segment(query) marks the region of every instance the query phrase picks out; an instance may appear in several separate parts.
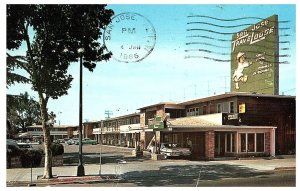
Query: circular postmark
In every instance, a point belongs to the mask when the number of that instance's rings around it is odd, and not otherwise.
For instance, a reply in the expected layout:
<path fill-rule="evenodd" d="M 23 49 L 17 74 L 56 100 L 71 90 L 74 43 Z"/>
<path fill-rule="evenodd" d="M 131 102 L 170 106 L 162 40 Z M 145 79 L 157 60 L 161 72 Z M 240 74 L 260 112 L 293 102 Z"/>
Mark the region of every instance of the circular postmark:
<path fill-rule="evenodd" d="M 121 62 L 138 62 L 142 60 L 150 54 L 154 48 L 156 39 L 156 33 L 154 28 L 152 24 L 148 19 L 141 15 L 137 13 L 126 12 L 117 15 L 112 18 L 112 22 L 107 26 L 104 32 L 104 43 L 107 49 L 112 52 L 114 59 Z"/>

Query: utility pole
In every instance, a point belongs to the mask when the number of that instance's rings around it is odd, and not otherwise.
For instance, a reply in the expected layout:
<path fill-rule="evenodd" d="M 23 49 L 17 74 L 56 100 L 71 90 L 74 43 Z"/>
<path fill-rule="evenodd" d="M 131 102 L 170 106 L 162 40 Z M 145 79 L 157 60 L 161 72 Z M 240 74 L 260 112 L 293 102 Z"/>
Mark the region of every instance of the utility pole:
<path fill-rule="evenodd" d="M 209 97 L 210 93 L 210 88 L 209 79 L 207 82 L 208 95 Z"/>
<path fill-rule="evenodd" d="M 112 114 L 113 116 L 113 112 L 109 110 L 105 110 L 105 113 L 103 114 L 107 115 L 106 119 L 109 119 Z"/>

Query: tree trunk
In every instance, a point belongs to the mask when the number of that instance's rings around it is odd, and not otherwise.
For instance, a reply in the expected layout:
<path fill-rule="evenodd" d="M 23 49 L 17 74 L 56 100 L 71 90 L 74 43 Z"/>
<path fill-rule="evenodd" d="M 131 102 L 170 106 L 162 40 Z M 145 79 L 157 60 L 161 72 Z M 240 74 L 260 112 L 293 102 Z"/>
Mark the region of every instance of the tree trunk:
<path fill-rule="evenodd" d="M 48 123 L 47 103 L 43 98 L 42 98 L 40 98 L 41 113 L 42 119 L 42 126 L 44 138 L 44 142 L 45 158 L 45 163 L 44 170 L 43 179 L 49 179 L 53 177 L 52 172 L 52 153 L 50 149 L 51 142 L 50 133 L 50 126 Z"/>

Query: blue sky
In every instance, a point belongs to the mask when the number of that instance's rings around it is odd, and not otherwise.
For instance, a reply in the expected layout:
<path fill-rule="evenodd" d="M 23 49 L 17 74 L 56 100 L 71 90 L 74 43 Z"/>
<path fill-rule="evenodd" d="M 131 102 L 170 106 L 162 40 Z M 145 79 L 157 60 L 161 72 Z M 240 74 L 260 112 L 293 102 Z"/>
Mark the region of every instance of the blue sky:
<path fill-rule="evenodd" d="M 279 30 L 280 34 L 289 34 L 289 37 L 280 37 L 280 41 L 287 41 L 291 43 L 279 45 L 290 49 L 280 52 L 280 54 L 287 54 L 291 56 L 280 60 L 289 62 L 289 64 L 280 64 L 280 77 L 279 92 L 291 95 L 296 95 L 296 52 L 295 48 L 296 14 L 296 5 L 200 5 L 195 4 L 187 5 L 182 4 L 176 5 L 119 5 L 115 4 L 107 6 L 115 11 L 115 15 L 125 12 L 139 13 L 148 19 L 154 27 L 156 32 L 156 43 L 153 51 L 142 61 L 134 63 L 124 63 L 112 59 L 108 62 L 98 63 L 93 74 L 84 69 L 83 78 L 83 117 L 84 121 L 100 120 L 105 118 L 104 110 L 111 110 L 114 117 L 135 112 L 141 107 L 163 101 L 176 101 L 180 102 L 230 91 L 230 62 L 218 62 L 203 58 L 185 58 L 187 54 L 185 50 L 192 47 L 185 44 L 191 40 L 186 37 L 193 33 L 186 31 L 191 26 L 186 24 L 194 20 L 188 15 L 202 15 L 226 19 L 231 19 L 245 17 L 259 17 L 264 18 L 277 14 L 280 21 L 290 21 L 279 26 L 289 28 L 288 30 Z M 55 100 L 49 100 L 48 109 L 58 114 L 57 121 L 65 125 L 78 125 L 78 93 L 79 63 L 72 63 L 69 72 L 74 78 L 72 86 L 67 95 Z M 209 47 L 204 45 L 196 47 L 226 54 L 230 54 L 231 42 L 220 42 L 205 40 L 202 42 L 211 42 L 224 48 Z M 30 90 L 30 85 L 18 85 L 8 89 L 6 93 L 17 94 Z M 202 56 L 224 59 L 230 59 L 230 55 L 211 54 L 203 52 Z M 226 23 L 228 25 L 247 23 L 255 24 L 260 20 L 248 19 L 243 21 Z M 247 27 L 239 27 L 232 29 L 222 29 L 223 32 L 239 31 Z M 231 39 L 231 35 L 225 36 L 214 35 L 215 38 Z M 218 22 L 207 19 L 202 21 L 218 24 L 224 24 L 224 22 Z M 210 30 L 220 30 L 208 25 L 204 27 Z M 24 54 L 21 49 L 13 54 Z M 36 93 L 30 93 L 37 98 Z M 205 35 L 212 36 L 211 34 L 203 33 Z"/>

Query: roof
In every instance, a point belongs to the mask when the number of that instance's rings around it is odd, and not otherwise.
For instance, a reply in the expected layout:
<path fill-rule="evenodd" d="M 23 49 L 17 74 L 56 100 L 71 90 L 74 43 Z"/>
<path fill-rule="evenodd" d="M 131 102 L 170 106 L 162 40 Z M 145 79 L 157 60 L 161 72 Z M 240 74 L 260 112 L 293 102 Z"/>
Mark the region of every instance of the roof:
<path fill-rule="evenodd" d="M 106 120 L 100 120 L 103 121 L 107 121 L 119 119 L 130 117 L 137 116 L 141 115 L 140 114 L 140 112 L 135 112 L 137 113 L 133 113 L 129 114 L 116 117 L 112 118 L 104 119 Z"/>
<path fill-rule="evenodd" d="M 76 127 L 78 126 L 70 125 L 55 125 L 51 128 L 63 128 L 61 129 L 66 128 L 72 127 Z M 42 125 L 30 125 L 32 126 L 27 126 L 27 128 L 42 128 Z"/>
<path fill-rule="evenodd" d="M 214 100 L 227 98 L 232 97 L 242 96 L 247 97 L 265 97 L 272 98 L 289 99 L 295 99 L 296 97 L 297 96 L 280 95 L 262 94 L 253 93 L 245 92 L 226 92 L 228 93 L 217 95 L 216 95 L 208 97 L 201 98 L 193 100 L 182 102 L 178 103 L 181 105 L 188 105 L 195 104 L 201 102 L 205 102 Z"/>
<path fill-rule="evenodd" d="M 159 103 L 147 106 L 140 108 L 138 108 L 139 110 L 153 107 L 163 105 L 176 105 L 179 103 L 175 102 L 159 102 Z"/>
<path fill-rule="evenodd" d="M 220 114 L 212 114 L 208 115 L 198 116 L 189 117 L 177 118 L 173 120 L 168 121 L 168 126 L 207 126 L 217 126 L 222 125 L 222 115 Z"/>

